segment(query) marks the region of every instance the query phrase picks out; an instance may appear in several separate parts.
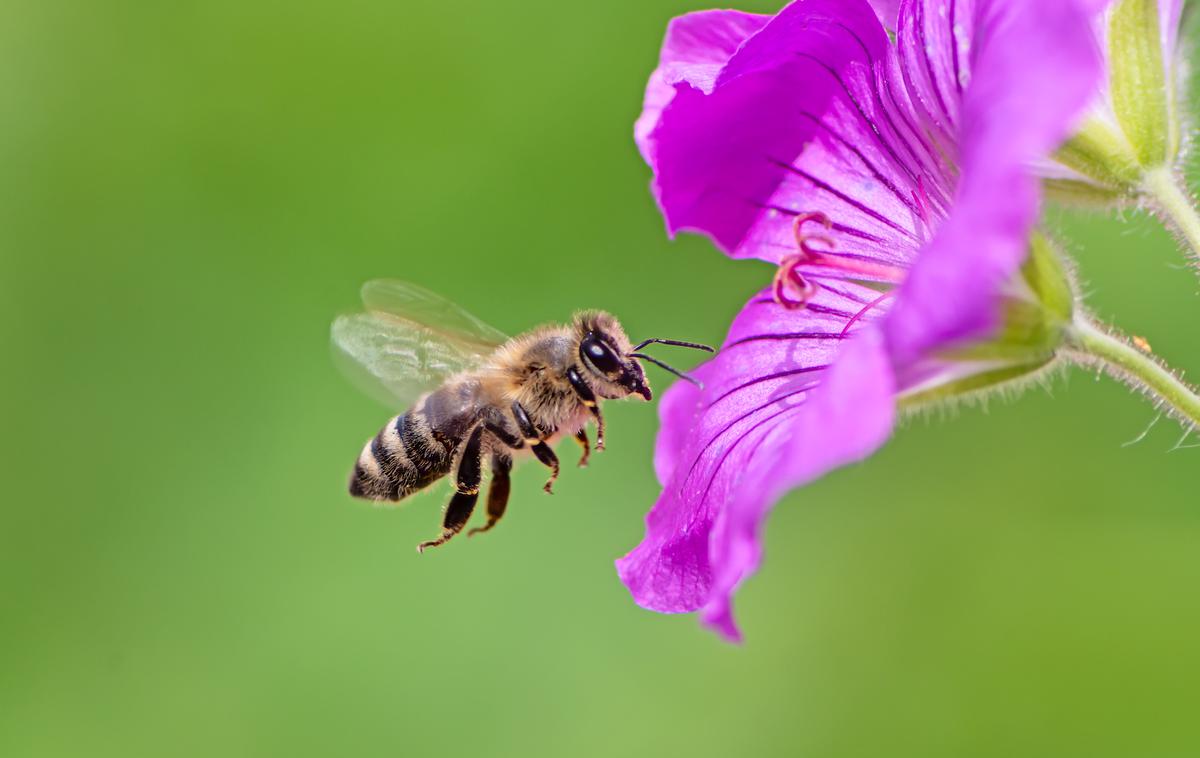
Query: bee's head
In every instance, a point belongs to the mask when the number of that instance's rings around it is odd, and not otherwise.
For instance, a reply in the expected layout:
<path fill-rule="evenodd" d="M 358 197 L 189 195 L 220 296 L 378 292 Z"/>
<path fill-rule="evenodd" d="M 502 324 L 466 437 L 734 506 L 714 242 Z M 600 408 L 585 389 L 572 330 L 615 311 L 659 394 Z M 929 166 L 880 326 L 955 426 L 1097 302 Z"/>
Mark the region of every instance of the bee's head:
<path fill-rule="evenodd" d="M 649 401 L 652 395 L 640 361 L 648 361 L 675 375 L 699 386 L 698 381 L 658 359 L 638 351 L 653 343 L 696 349 L 711 353 L 715 351 L 711 347 L 696 343 L 657 338 L 647 339 L 633 346 L 617 320 L 610 314 L 592 311 L 578 314 L 574 320 L 579 341 L 578 350 L 581 363 L 603 397 L 616 398 L 637 394 Z"/>
<path fill-rule="evenodd" d="M 575 325 L 579 341 L 578 350 L 580 361 L 593 385 L 602 397 L 615 398 L 636 394 L 648 401 L 653 397 L 641 365 L 634 356 L 630 342 L 616 318 L 604 312 L 590 311 L 578 314 L 575 318 Z"/>

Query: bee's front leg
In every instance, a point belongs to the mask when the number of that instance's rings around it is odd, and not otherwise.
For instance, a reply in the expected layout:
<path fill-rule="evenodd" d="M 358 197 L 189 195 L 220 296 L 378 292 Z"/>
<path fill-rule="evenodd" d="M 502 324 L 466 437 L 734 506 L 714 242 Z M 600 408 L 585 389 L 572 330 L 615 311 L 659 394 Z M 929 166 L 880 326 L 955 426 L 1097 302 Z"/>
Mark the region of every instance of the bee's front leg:
<path fill-rule="evenodd" d="M 575 438 L 583 448 L 583 451 L 579 463 L 579 467 L 587 467 L 590 455 L 590 442 L 586 430 L 581 428 L 575 435 Z"/>
<path fill-rule="evenodd" d="M 600 451 L 605 449 L 604 434 L 604 423 L 598 401 L 593 391 L 576 368 L 573 366 L 567 369 L 566 375 L 573 389 L 580 400 L 593 416 L 597 426 L 597 439 L 596 450 Z"/>
<path fill-rule="evenodd" d="M 558 459 L 554 452 L 540 437 L 527 412 L 519 402 L 513 402 L 512 411 L 525 443 L 529 444 L 532 451 L 541 463 L 551 469 L 551 475 L 543 489 L 549 494 L 553 493 L 552 487 L 559 474 L 560 467 Z"/>

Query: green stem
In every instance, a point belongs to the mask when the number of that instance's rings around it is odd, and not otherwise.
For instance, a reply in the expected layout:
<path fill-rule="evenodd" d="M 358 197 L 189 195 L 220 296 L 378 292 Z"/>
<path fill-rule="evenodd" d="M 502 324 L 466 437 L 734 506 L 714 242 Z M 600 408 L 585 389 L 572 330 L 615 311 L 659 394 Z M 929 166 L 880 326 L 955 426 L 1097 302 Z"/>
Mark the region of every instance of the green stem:
<path fill-rule="evenodd" d="M 1200 428 L 1200 395 L 1152 357 L 1081 317 L 1077 317 L 1074 323 L 1066 331 L 1067 344 L 1086 362 L 1098 362 L 1115 377 L 1148 395 L 1165 406 L 1172 415 Z"/>
<path fill-rule="evenodd" d="M 1171 169 L 1163 167 L 1145 172 L 1143 183 L 1143 190 L 1153 203 L 1156 209 L 1188 245 L 1194 257 L 1200 261 L 1200 218 L 1184 186 Z"/>

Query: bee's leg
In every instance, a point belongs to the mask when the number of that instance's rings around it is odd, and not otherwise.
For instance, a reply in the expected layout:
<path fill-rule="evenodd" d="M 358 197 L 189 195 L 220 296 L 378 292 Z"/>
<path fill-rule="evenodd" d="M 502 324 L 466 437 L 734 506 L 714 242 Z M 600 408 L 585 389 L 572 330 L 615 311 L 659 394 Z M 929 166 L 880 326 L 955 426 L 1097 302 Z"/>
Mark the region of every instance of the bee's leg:
<path fill-rule="evenodd" d="M 417 547 L 418 552 L 422 552 L 427 548 L 443 544 L 460 532 L 470 518 L 477 500 L 481 476 L 481 442 L 483 427 L 477 426 L 465 444 L 456 474 L 455 486 L 456 491 L 445 511 L 441 536 L 437 539 L 421 543 Z"/>
<path fill-rule="evenodd" d="M 543 442 L 524 408 L 518 402 L 514 402 L 512 406 L 513 415 L 524 439 L 540 462 L 551 469 L 551 476 L 544 486 L 546 492 L 552 494 L 552 487 L 559 474 L 560 468 L 558 458 L 550 447 Z"/>
<path fill-rule="evenodd" d="M 579 463 L 579 467 L 587 467 L 590 455 L 590 445 L 588 436 L 585 429 L 581 429 L 575 434 L 575 438 L 583 448 L 583 452 Z"/>
<path fill-rule="evenodd" d="M 468 536 L 488 531 L 501 519 L 504 514 L 510 493 L 510 473 L 512 466 L 512 460 L 508 455 L 496 454 L 492 460 L 492 476 L 488 491 L 487 512 L 488 520 L 484 526 L 472 529 L 468 532 Z"/>
<path fill-rule="evenodd" d="M 573 365 L 567 370 L 566 375 L 573 389 L 584 405 L 590 412 L 597 424 L 597 439 L 596 450 L 600 451 L 605 449 L 604 436 L 604 423 L 598 401 L 593 391 Z"/>
<path fill-rule="evenodd" d="M 525 446 L 521 435 L 512 433 L 505 424 L 493 420 L 485 423 L 485 430 L 491 434 L 509 448 L 516 449 L 521 449 Z"/>
<path fill-rule="evenodd" d="M 445 512 L 443 523 L 442 535 L 437 539 L 420 543 L 416 548 L 419 553 L 424 552 L 425 549 L 442 545 L 458 533 L 468 521 L 472 513 L 478 498 L 478 491 L 469 494 L 458 492 L 453 496 Z"/>

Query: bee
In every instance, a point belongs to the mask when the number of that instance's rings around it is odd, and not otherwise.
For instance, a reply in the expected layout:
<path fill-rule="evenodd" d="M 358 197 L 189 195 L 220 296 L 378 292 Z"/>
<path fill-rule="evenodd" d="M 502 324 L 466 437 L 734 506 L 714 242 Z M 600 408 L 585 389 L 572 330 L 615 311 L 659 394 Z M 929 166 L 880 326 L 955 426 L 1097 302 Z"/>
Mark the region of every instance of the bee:
<path fill-rule="evenodd" d="M 409 409 L 389 420 L 362 448 L 349 478 L 350 495 L 378 502 L 397 502 L 453 473 L 454 492 L 444 513 L 440 536 L 417 545 L 418 552 L 444 544 L 464 529 L 477 503 L 485 461 L 492 470 L 484 525 L 470 530 L 468 536 L 491 530 L 506 512 L 514 457 L 530 454 L 550 471 L 544 490 L 551 494 L 561 465 L 551 445 L 569 435 L 583 447 L 579 465 L 586 467 L 591 450 L 586 424 L 596 423 L 596 450 L 604 450 L 603 400 L 637 396 L 649 402 L 653 395 L 640 362 L 645 360 L 691 382 L 696 380 L 639 350 L 656 343 L 714 352 L 711 347 L 689 342 L 653 338 L 633 345 L 615 316 L 602 311 L 580 311 L 568 325 L 542 326 L 510 339 L 451 302 L 408 282 L 376 279 L 361 288 L 365 311 L 338 316 L 331 327 L 335 352 L 352 377 L 378 397 Z"/>

